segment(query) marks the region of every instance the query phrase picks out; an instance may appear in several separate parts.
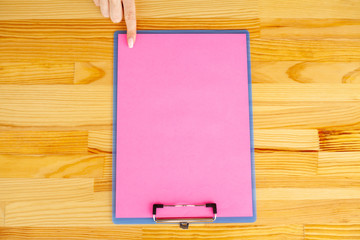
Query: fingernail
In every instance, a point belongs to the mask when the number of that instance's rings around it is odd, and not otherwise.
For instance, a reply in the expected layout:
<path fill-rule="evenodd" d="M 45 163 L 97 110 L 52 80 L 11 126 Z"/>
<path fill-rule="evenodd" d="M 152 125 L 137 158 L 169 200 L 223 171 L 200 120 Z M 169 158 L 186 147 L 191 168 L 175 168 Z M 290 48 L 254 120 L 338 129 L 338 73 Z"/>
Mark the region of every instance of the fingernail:
<path fill-rule="evenodd" d="M 132 37 L 128 39 L 128 44 L 129 48 L 133 48 L 134 43 L 134 39 Z"/>

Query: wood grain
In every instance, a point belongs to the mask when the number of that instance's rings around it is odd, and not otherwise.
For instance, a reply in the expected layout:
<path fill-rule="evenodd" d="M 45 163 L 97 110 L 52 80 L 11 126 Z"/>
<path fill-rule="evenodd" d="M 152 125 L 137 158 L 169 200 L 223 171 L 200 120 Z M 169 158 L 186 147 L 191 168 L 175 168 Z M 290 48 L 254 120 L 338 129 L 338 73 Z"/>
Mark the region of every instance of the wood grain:
<path fill-rule="evenodd" d="M 74 72 L 75 74 L 74 79 L 74 83 L 77 84 L 98 84 L 111 85 L 113 81 L 113 76 L 112 71 L 113 66 L 112 62 L 76 62 L 75 64 L 75 68 Z"/>
<path fill-rule="evenodd" d="M 359 18 L 355 19 L 336 19 L 330 18 L 322 19 L 318 19 L 317 18 L 315 22 L 312 18 L 302 19 L 304 18 L 264 18 L 261 22 L 261 37 L 269 39 L 325 39 L 360 39 L 360 22 Z"/>
<path fill-rule="evenodd" d="M 256 102 L 255 99 L 253 107 L 254 125 L 258 128 L 284 128 L 311 129 L 318 128 L 316 129 L 329 128 L 357 128 L 360 124 L 359 120 L 360 112 L 360 105 L 358 101 L 349 102 L 347 101 L 342 102 L 338 101 L 334 102 L 328 101 L 303 102 L 299 101 L 289 102 L 281 102 L 277 103 L 271 102 Z"/>
<path fill-rule="evenodd" d="M 94 196 L 94 200 L 88 201 L 72 201 L 48 200 L 44 201 L 38 200 L 30 201 L 14 202 L 6 204 L 6 215 L 5 224 L 11 226 L 113 226 L 111 218 L 111 192 L 97 192 Z M 359 199 L 312 199 L 306 200 L 257 200 L 259 214 L 257 224 L 282 224 L 285 218 L 288 224 L 317 223 L 327 222 L 328 223 L 354 223 L 358 222 L 356 217 L 360 212 L 358 205 Z M 331 198 L 330 194 L 327 198 Z"/>
<path fill-rule="evenodd" d="M 85 44 L 75 37 L 63 38 L 41 38 L 37 39 L 27 38 L 23 36 L 13 37 L 5 37 L 0 39 L 0 50 L 3 54 L 0 57 L 1 61 L 15 62 L 24 61 L 32 61 L 57 63 L 67 61 L 87 61 L 91 62 L 104 61 L 112 61 L 112 34 L 109 34 L 107 38 L 100 37 L 95 35 L 86 39 Z M 251 59 L 255 61 L 319 61 L 324 62 L 328 61 L 332 62 L 347 61 L 360 61 L 360 43 L 356 40 L 349 40 L 345 41 L 337 40 L 289 40 L 257 39 L 251 41 Z"/>
<path fill-rule="evenodd" d="M 275 150 L 277 151 L 265 150 L 255 150 L 256 168 L 256 175 L 259 179 L 259 176 L 269 177 L 274 176 L 280 176 L 285 179 L 289 176 L 316 176 L 318 157 L 318 152 L 309 152 L 287 151 Z"/>
<path fill-rule="evenodd" d="M 302 239 L 303 227 L 300 225 L 284 225 L 269 227 L 271 226 L 242 226 L 231 224 L 232 225 L 206 226 L 192 226 L 188 231 L 184 231 L 175 226 L 162 226 L 150 227 L 128 226 L 124 227 L 120 226 L 112 227 L 11 227 L 0 229 L 0 234 L 8 239 L 18 239 L 24 237 L 42 239 L 64 239 L 68 238 L 85 239 L 172 239 L 194 239 L 198 238 L 215 239 L 258 239 L 263 238 L 270 239 L 278 239 L 280 238 L 285 240 Z"/>
<path fill-rule="evenodd" d="M 319 152 L 318 170 L 318 174 L 322 176 L 341 176 L 351 178 L 357 177 L 358 179 L 360 176 L 360 152 Z"/>
<path fill-rule="evenodd" d="M 79 240 L 96 239 L 96 240 L 101 239 L 107 240 L 120 239 L 126 239 L 124 240 L 133 239 L 141 239 L 141 228 L 138 226 L 115 226 L 111 227 L 12 227 L 0 228 L 0 235 L 8 240 L 28 238 L 29 239 L 75 239 Z"/>
<path fill-rule="evenodd" d="M 308 240 L 337 239 L 360 239 L 360 224 L 306 224 L 304 227 L 304 239 Z"/>
<path fill-rule="evenodd" d="M 145 239 L 198 239 L 196 238 L 213 240 L 220 239 L 231 239 L 235 240 L 240 239 L 244 239 L 248 240 L 255 239 L 290 239 L 303 239 L 303 227 L 300 225 L 287 225 L 273 226 L 273 227 L 257 225 L 251 226 L 243 226 L 232 224 L 224 224 L 216 226 L 212 225 L 200 226 L 191 226 L 188 231 L 183 231 L 174 226 L 164 227 L 144 227 L 142 231 L 142 238 Z"/>
<path fill-rule="evenodd" d="M 12 1 L 2 1 L 0 4 L 0 20 L 25 19 L 49 19 L 84 18 L 100 18 L 101 16 L 97 10 L 96 6 L 90 1 L 83 0 L 79 1 L 76 1 L 76 5 L 75 3 L 69 0 L 61 1 L 56 1 L 35 0 L 30 2 L 23 0 L 16 0 Z"/>
<path fill-rule="evenodd" d="M 40 39 L 45 37 L 48 39 L 59 39 L 76 38 L 89 39 L 95 37 L 100 37 L 111 38 L 116 30 L 127 30 L 124 22 L 117 24 L 112 23 L 109 19 L 100 18 L 98 19 L 49 19 L 43 20 L 39 19 L 19 20 L 0 20 L 0 25 L 2 30 L 1 35 L 5 37 L 22 38 L 27 39 L 31 38 Z M 146 18 L 137 19 L 137 26 L 139 30 L 183 29 L 247 29 L 250 33 L 250 38 L 260 37 L 260 22 L 258 18 L 230 18 L 232 17 L 217 18 L 214 22 L 214 18 L 205 17 L 197 18 L 173 17 L 169 18 Z M 55 28 L 60 31 L 51 31 Z M 18 28 L 20 24 L 23 28 Z"/>
<path fill-rule="evenodd" d="M 105 129 L 103 130 L 95 130 L 89 131 L 89 137 L 88 146 L 91 151 L 111 153 L 112 151 L 113 144 L 112 139 L 113 141 L 113 136 L 112 129 Z"/>
<path fill-rule="evenodd" d="M 2 154 L 0 157 L 0 174 L 1 178 L 99 178 L 103 177 L 103 169 L 105 160 L 105 156 L 101 154 L 68 154 L 60 155 L 56 154 L 46 155 L 34 155 Z"/>
<path fill-rule="evenodd" d="M 55 179 L 57 178 L 49 179 L 28 179 L 0 178 L 0 201 L 22 201 L 27 202 L 34 199 L 38 200 L 40 199 L 47 200 L 56 199 L 59 201 L 63 201 L 67 199 L 78 200 L 91 200 L 93 197 L 93 179 Z"/>
<path fill-rule="evenodd" d="M 255 99 L 254 103 L 264 101 L 271 102 L 286 102 L 295 101 L 306 102 L 317 101 L 321 102 L 330 101 L 347 101 L 360 102 L 360 84 L 326 84 L 328 85 L 320 84 L 311 84 L 313 85 L 305 84 L 276 84 L 276 86 L 272 84 L 254 84 L 253 88 L 253 96 Z M 293 92 L 290 91 L 291 88 Z"/>
<path fill-rule="evenodd" d="M 69 153 L 86 153 L 88 146 L 88 133 L 84 131 L 0 131 L 0 154 L 4 153 L 23 154 L 52 154 L 60 152 L 64 154 Z M 8 148 L 10 144 L 13 148 Z"/>
<path fill-rule="evenodd" d="M 112 170 L 113 172 L 112 165 L 113 158 L 112 154 L 106 154 L 106 156 L 104 160 L 103 169 L 103 174 L 101 178 L 95 178 L 94 183 L 94 190 L 95 192 L 108 191 L 112 191 Z"/>
<path fill-rule="evenodd" d="M 6 215 L 5 224 L 9 226 L 87 226 L 113 226 L 112 219 L 111 192 L 99 192 L 94 194 L 92 200 L 80 201 L 68 196 L 67 201 L 63 199 L 41 200 L 11 202 L 6 205 Z"/>
<path fill-rule="evenodd" d="M 267 39 L 263 38 L 261 39 L 251 41 L 251 59 L 255 61 L 318 61 L 320 62 L 359 61 L 360 44 L 358 40 L 347 39 L 346 41 L 340 40 L 305 40 L 283 39 Z"/>
<path fill-rule="evenodd" d="M 302 18 L 306 19 L 310 18 L 321 19 L 331 19 L 335 18 L 346 19 L 358 19 L 360 15 L 360 6 L 357 1 L 349 1 L 335 0 L 329 1 L 321 0 L 314 2 L 311 0 L 298 1 L 294 0 L 282 1 L 284 0 L 260 0 L 260 17 L 269 17 L 273 18 L 275 16 L 278 18 Z"/>
<path fill-rule="evenodd" d="M 26 86 L 10 85 L 0 85 L 0 126 L 9 127 L 13 127 L 18 126 L 22 127 L 31 126 L 45 126 L 49 127 L 54 126 L 71 127 L 84 125 L 88 126 L 95 125 L 111 126 L 112 122 L 112 88 L 105 86 L 77 85 L 30 85 Z"/>
<path fill-rule="evenodd" d="M 360 185 L 358 188 L 354 187 L 345 189 L 346 188 L 264 188 L 266 189 L 260 188 L 257 189 L 257 200 L 289 200 L 287 201 L 296 200 L 321 200 L 321 199 L 325 200 L 332 199 L 330 200 L 339 199 L 355 199 L 360 200 Z"/>
<path fill-rule="evenodd" d="M 310 83 L 333 84 L 360 84 L 360 62 L 312 62 L 304 61 L 306 62 L 290 61 L 274 61 L 270 62 L 252 62 L 252 83 Z M 328 69 L 332 69 L 334 71 L 328 71 Z"/>
<path fill-rule="evenodd" d="M 315 150 L 319 150 L 319 139 L 317 130 L 305 129 L 254 129 L 254 138 L 255 148 L 258 149 L 269 150 L 273 149 L 282 150 L 309 150 L 307 151 Z"/>
<path fill-rule="evenodd" d="M 349 188 L 356 187 L 360 186 L 360 179 L 355 177 L 334 176 L 318 175 L 307 175 L 295 174 L 291 175 L 291 171 L 288 175 L 284 174 L 274 175 L 276 174 L 271 175 L 273 172 L 271 167 L 267 167 L 269 168 L 263 171 L 264 172 L 270 171 L 270 175 L 261 172 L 256 175 L 256 187 L 259 188 L 321 188 Z"/>
<path fill-rule="evenodd" d="M 137 2 L 136 9 L 138 18 L 157 18 L 180 17 L 192 17 L 190 18 L 214 17 L 254 18 L 258 17 L 258 5 L 257 1 L 236 0 L 225 0 L 221 2 L 200 0 L 174 0 L 170 2 L 163 0 L 155 0 L 153 1 L 143 1 Z M 0 20 L 25 19 L 71 19 L 78 18 L 82 19 L 101 18 L 100 10 L 91 1 L 83 0 L 79 0 L 75 2 L 70 0 L 54 0 L 50 2 L 43 0 L 37 0 L 29 2 L 22 0 L 14 0 L 0 3 Z"/>
<path fill-rule="evenodd" d="M 326 200 L 297 200 L 291 201 L 283 200 L 279 200 L 257 201 L 257 207 L 259 214 L 256 224 L 281 224 L 285 221 L 290 224 L 297 224 L 306 223 L 310 224 L 335 223 L 359 223 L 358 217 L 360 213 L 359 204 L 359 199 L 352 199 Z"/>
<path fill-rule="evenodd" d="M 72 84 L 74 77 L 74 64 L 72 63 L 53 64 L 41 63 L 36 64 L 28 62 L 13 62 L 15 63 L 2 62 L 0 65 L 0 84 L 17 84 L 21 85 L 42 84 Z"/>
<path fill-rule="evenodd" d="M 96 178 L 94 181 L 94 192 L 103 192 L 112 191 L 112 179 L 106 178 Z"/>
<path fill-rule="evenodd" d="M 320 142 L 320 146 L 321 150 L 330 151 L 339 151 L 343 152 L 354 151 L 360 151 L 360 127 L 359 129 L 349 130 L 337 130 L 333 129 L 331 130 L 321 129 L 319 132 Z"/>

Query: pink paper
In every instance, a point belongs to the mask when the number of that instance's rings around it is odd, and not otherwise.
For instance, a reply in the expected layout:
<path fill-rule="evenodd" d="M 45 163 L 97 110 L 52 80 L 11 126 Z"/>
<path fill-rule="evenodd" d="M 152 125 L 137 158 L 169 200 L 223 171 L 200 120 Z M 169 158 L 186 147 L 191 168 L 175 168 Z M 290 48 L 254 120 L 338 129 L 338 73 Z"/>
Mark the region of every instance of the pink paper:
<path fill-rule="evenodd" d="M 116 174 L 116 218 L 152 218 L 152 203 L 173 204 L 199 204 L 213 202 L 217 204 L 219 217 L 245 217 L 252 216 L 252 195 L 248 84 L 246 34 L 138 34 L 135 46 L 132 50 L 127 47 L 125 34 L 119 34 L 118 53 L 117 145 Z M 159 210 L 159 217 L 194 217 L 211 216 L 211 210 L 197 206 L 196 208 L 168 208 Z"/>

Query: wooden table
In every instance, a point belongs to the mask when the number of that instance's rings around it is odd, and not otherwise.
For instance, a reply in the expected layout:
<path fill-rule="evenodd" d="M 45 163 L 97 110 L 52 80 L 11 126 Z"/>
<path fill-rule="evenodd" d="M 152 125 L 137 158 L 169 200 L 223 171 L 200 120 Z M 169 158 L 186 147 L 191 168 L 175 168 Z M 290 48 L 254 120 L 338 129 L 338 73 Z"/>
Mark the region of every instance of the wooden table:
<path fill-rule="evenodd" d="M 112 68 L 113 31 L 124 28 L 124 24 L 117 25 L 102 17 L 91 0 L 33 0 L 1 0 L 0 6 L 0 239 L 49 239 L 53 238 L 100 239 L 191 239 L 195 238 L 214 239 L 360 239 L 360 2 L 356 0 L 301 0 L 224 0 L 220 1 L 198 0 L 137 0 L 138 29 L 249 29 L 251 36 L 251 47 L 254 111 L 258 221 L 254 224 L 197 225 L 186 231 L 174 226 L 115 226 L 111 220 Z"/>

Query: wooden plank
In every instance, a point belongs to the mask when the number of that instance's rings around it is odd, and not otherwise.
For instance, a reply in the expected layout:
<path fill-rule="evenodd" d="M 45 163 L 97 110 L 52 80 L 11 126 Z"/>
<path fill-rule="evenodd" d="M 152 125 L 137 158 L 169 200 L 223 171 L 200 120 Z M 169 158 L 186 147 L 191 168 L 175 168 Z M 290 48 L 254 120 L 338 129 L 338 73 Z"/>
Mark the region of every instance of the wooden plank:
<path fill-rule="evenodd" d="M 360 187 L 352 187 L 350 188 L 257 188 L 256 192 L 257 194 L 257 200 L 318 200 L 355 199 L 360 203 Z"/>
<path fill-rule="evenodd" d="M 56 200 L 11 202 L 6 204 L 6 215 L 5 224 L 8 226 L 52 226 L 56 227 L 65 226 L 113 226 L 111 218 L 111 192 L 99 192 L 95 194 L 95 199 L 91 201 L 75 201 L 71 200 L 67 201 Z M 329 223 L 338 223 L 342 222 L 355 223 L 359 220 L 355 217 L 360 215 L 359 203 L 360 199 L 339 199 L 333 200 L 324 199 L 320 200 L 257 200 L 259 217 L 256 224 L 264 225 L 269 224 L 273 225 L 286 223 L 287 224 L 320 223 L 326 222 Z"/>
<path fill-rule="evenodd" d="M 8 226 L 51 226 L 55 227 L 64 226 L 94 226 L 98 227 L 105 226 L 114 226 L 112 220 L 111 192 L 94 193 L 94 199 L 85 201 L 77 201 L 71 197 L 68 197 L 65 202 L 64 199 L 43 200 L 39 200 L 16 202 L 11 202 L 6 204 L 6 215 L 5 224 Z"/>
<path fill-rule="evenodd" d="M 360 215 L 360 211 L 359 207 L 360 201 L 359 199 L 339 199 L 335 200 L 293 200 L 295 201 L 277 200 L 257 201 L 257 207 L 258 215 L 257 224 L 284 224 L 285 221 L 288 224 L 302 224 L 307 223 L 307 224 L 340 223 L 358 223 L 358 216 Z"/>
<path fill-rule="evenodd" d="M 78 153 L 87 153 L 88 137 L 88 133 L 84 131 L 0 131 L 0 154 L 6 153 L 23 154 L 55 154 Z"/>
<path fill-rule="evenodd" d="M 0 84 L 17 84 L 21 85 L 38 84 L 72 84 L 74 76 L 74 64 L 70 63 L 54 64 L 40 63 L 16 62 L 12 63 L 4 62 L 0 62 Z"/>
<path fill-rule="evenodd" d="M 354 186 L 360 186 L 360 178 L 353 178 L 337 176 L 329 176 L 317 175 L 313 176 L 307 175 L 285 175 L 280 173 L 278 176 L 274 174 L 272 175 L 260 174 L 256 174 L 256 187 L 259 188 L 348 188 Z M 258 169 L 256 166 L 256 170 Z"/>
<path fill-rule="evenodd" d="M 33 38 L 40 39 L 45 37 L 54 40 L 58 39 L 81 38 L 91 38 L 95 37 L 110 38 L 112 37 L 114 32 L 118 30 L 127 30 L 124 22 L 117 24 L 112 23 L 109 19 L 102 18 L 100 19 L 48 19 L 44 20 L 34 19 L 22 20 L 0 21 L 0 27 L 2 30 L 2 37 L 19 38 Z M 246 18 L 235 19 L 230 17 L 218 18 L 215 22 L 213 18 L 207 18 L 203 17 L 199 18 L 172 17 L 170 18 L 142 18 L 137 20 L 137 28 L 140 30 L 152 30 L 175 29 L 247 29 L 250 33 L 250 38 L 260 37 L 259 18 L 244 19 Z M 59 31 L 52 31 L 55 27 Z M 60 30 L 62 34 L 58 34 Z"/>
<path fill-rule="evenodd" d="M 202 225 L 194 224 L 186 231 L 184 231 L 177 226 L 144 226 L 142 232 L 143 232 L 142 239 L 207 239 L 211 240 L 224 239 L 231 239 L 235 240 L 242 239 L 250 240 L 257 239 L 290 239 L 303 239 L 303 225 L 282 225 L 278 226 L 262 225 L 261 226 L 257 225 L 221 224 L 214 225 L 210 224 L 201 226 Z"/>
<path fill-rule="evenodd" d="M 252 88 L 253 96 L 255 102 L 260 101 L 275 102 L 280 101 L 278 102 L 299 101 L 303 102 L 320 101 L 355 101 L 360 102 L 360 84 L 254 84 Z"/>
<path fill-rule="evenodd" d="M 356 178 L 360 177 L 360 152 L 320 152 L 319 155 L 318 169 L 317 174 L 324 176 L 345 177 L 352 178 Z"/>
<path fill-rule="evenodd" d="M 359 129 L 349 130 L 333 130 L 321 129 L 319 132 L 320 142 L 320 146 L 321 150 L 328 151 L 338 151 L 342 152 L 355 151 L 360 151 L 360 127 Z"/>
<path fill-rule="evenodd" d="M 244 19 L 249 18 L 251 19 L 258 18 L 258 1 L 256 0 L 251 2 L 244 0 L 226 0 L 219 2 L 211 2 L 204 0 L 176 0 L 172 1 L 160 0 L 156 0 L 152 1 L 144 1 L 140 2 L 136 5 L 138 18 L 157 18 L 180 17 L 194 18 L 213 17 L 220 18 L 225 17 L 240 18 Z"/>
<path fill-rule="evenodd" d="M 78 178 L 70 179 L 27 179 L 5 178 L 0 178 L 0 201 L 22 201 L 27 202 L 27 201 L 44 199 L 49 200 L 54 199 L 61 201 L 72 199 L 73 201 L 80 200 L 91 200 L 93 197 L 93 179 Z"/>
<path fill-rule="evenodd" d="M 317 18 L 315 22 L 314 19 L 294 18 L 273 18 L 274 17 L 261 19 L 261 38 L 276 39 L 342 39 L 360 39 L 360 19 L 318 19 Z"/>
<path fill-rule="evenodd" d="M 320 0 L 315 2 L 311 0 L 298 1 L 294 0 L 259 0 L 260 8 L 260 14 L 261 18 L 304 18 L 306 19 L 310 18 L 321 19 L 327 18 L 334 19 L 332 18 L 349 19 L 359 19 L 360 14 L 360 7 L 357 1 L 350 1 L 334 0 L 330 1 Z"/>
<path fill-rule="evenodd" d="M 159 0 L 145 1 L 137 2 L 136 9 L 136 14 L 139 19 L 146 18 L 188 17 L 195 18 L 209 17 L 214 18 L 228 17 L 239 18 L 254 18 L 258 17 L 258 1 L 234 0 L 226 0 L 219 2 L 215 1 L 211 2 L 203 0 L 175 0 L 171 1 Z M 25 19 L 65 19 L 84 18 L 88 19 L 95 18 L 101 18 L 100 10 L 95 6 L 93 2 L 85 0 L 80 0 L 75 2 L 70 0 L 52 0 L 54 1 L 35 0 L 30 2 L 23 0 L 15 0 L 0 3 L 0 20 Z"/>
<path fill-rule="evenodd" d="M 20 155 L 8 154 L 6 155 L 0 155 L 0 174 L 1 178 L 70 178 L 74 177 L 79 178 L 101 178 L 103 174 L 103 168 L 106 157 L 102 154 L 76 154 L 54 155 Z"/>
<path fill-rule="evenodd" d="M 84 0 L 73 2 L 69 0 L 61 1 L 53 1 L 35 0 L 30 2 L 23 0 L 16 0 L 12 1 L 1 1 L 0 6 L 0 20 L 25 19 L 49 19 L 84 18 L 101 18 L 100 14 L 93 2 Z"/>
<path fill-rule="evenodd" d="M 278 102 L 274 103 L 268 100 L 267 102 L 256 102 L 256 94 L 254 97 L 253 114 L 254 126 L 257 128 L 296 128 L 301 129 L 308 128 L 312 129 L 317 128 L 349 128 L 351 129 L 359 125 L 360 109 L 359 101 L 347 102 L 338 102 L 340 101 L 333 102 L 329 101 L 305 102 L 298 101 L 288 102 Z"/>
<path fill-rule="evenodd" d="M 319 142 L 318 131 L 314 129 L 254 129 L 254 141 L 256 149 L 273 150 L 319 150 Z"/>
<path fill-rule="evenodd" d="M 252 62 L 252 82 L 255 83 L 319 83 L 323 84 L 327 83 L 334 84 L 338 83 L 355 84 L 360 83 L 360 62 L 310 62 L 288 61 L 273 61 L 269 62 Z"/>
<path fill-rule="evenodd" d="M 7 127 L 12 127 L 16 126 L 23 127 L 57 127 L 94 126 L 98 125 L 107 127 L 112 125 L 112 86 L 82 85 L 29 85 L 25 86 L 15 85 L 0 85 L 0 126 Z"/>
<path fill-rule="evenodd" d="M 91 62 L 112 61 L 113 53 L 113 38 L 111 33 L 106 37 L 97 36 L 93 33 L 89 33 L 86 38 L 86 42 L 80 42 L 77 37 L 73 37 L 59 38 L 55 36 L 50 38 L 42 36 L 38 38 L 34 38 L 23 36 L 23 34 L 11 37 L 2 37 L 0 40 L 0 60 L 8 62 L 31 61 L 54 63 L 74 61 L 87 61 Z M 357 40 L 291 40 L 255 39 L 251 41 L 251 59 L 254 61 L 311 61 L 332 62 L 355 61 L 360 61 L 360 42 Z"/>
<path fill-rule="evenodd" d="M 256 150 L 255 154 L 256 172 L 256 177 L 258 178 L 261 176 L 267 177 L 276 176 L 282 176 L 286 179 L 290 176 L 314 176 L 317 170 L 318 152 L 305 152 L 283 151 L 260 151 Z"/>
<path fill-rule="evenodd" d="M 329 239 L 327 240 L 336 239 L 360 239 L 360 224 L 305 224 L 304 229 L 304 239 L 309 240 L 318 240 Z"/>
<path fill-rule="evenodd" d="M 102 239 L 106 240 L 121 239 L 141 239 L 141 227 L 137 226 L 130 226 L 128 225 L 122 226 L 107 227 L 44 227 L 8 227 L 0 228 L 0 235 L 8 240 L 17 239 L 75 239 L 79 240 L 96 239 L 94 240 Z"/>
<path fill-rule="evenodd" d="M 112 129 L 108 129 L 104 130 L 93 130 L 89 131 L 89 139 L 88 146 L 90 151 L 111 153 L 112 152 L 113 142 Z"/>
<path fill-rule="evenodd" d="M 53 63 L 60 64 L 58 63 L 73 61 L 111 61 L 113 52 L 112 34 L 108 38 L 96 37 L 90 37 L 85 39 L 87 40 L 81 43 L 77 37 L 69 38 L 50 38 L 44 37 L 40 38 L 16 37 L 4 37 L 0 39 L 0 60 L 9 62 L 30 61 Z"/>
<path fill-rule="evenodd" d="M 303 225 L 277 225 L 273 226 L 269 225 L 261 226 L 256 225 L 244 226 L 232 224 L 202 225 L 197 224 L 192 226 L 186 231 L 179 229 L 179 227 L 174 225 L 140 226 L 127 226 L 99 227 L 8 227 L 0 229 L 0 234 L 7 239 L 21 239 L 25 237 L 32 239 L 40 239 L 44 238 L 49 239 L 69 238 L 82 239 L 169 239 L 173 238 L 180 239 L 248 239 L 290 239 L 302 239 L 303 235 Z"/>
<path fill-rule="evenodd" d="M 360 43 L 357 39 L 351 40 L 352 39 L 340 40 L 305 40 L 283 39 L 262 39 L 255 39 L 251 41 L 251 59 L 254 61 L 308 61 L 331 62 L 356 61 L 360 61 Z"/>

